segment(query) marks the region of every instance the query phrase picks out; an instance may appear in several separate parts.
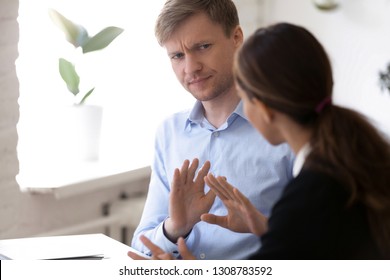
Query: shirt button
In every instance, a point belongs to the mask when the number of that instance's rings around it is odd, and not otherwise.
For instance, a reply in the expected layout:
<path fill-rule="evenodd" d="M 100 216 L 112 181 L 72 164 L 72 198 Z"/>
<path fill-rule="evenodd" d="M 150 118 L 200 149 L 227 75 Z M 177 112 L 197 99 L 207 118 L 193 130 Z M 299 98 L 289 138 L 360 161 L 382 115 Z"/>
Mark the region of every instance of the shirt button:
<path fill-rule="evenodd" d="M 205 259 L 206 256 L 205 253 L 201 253 L 200 255 L 200 259 Z"/>
<path fill-rule="evenodd" d="M 219 131 L 213 133 L 214 138 L 215 137 L 217 137 L 221 134 L 218 132 Z"/>

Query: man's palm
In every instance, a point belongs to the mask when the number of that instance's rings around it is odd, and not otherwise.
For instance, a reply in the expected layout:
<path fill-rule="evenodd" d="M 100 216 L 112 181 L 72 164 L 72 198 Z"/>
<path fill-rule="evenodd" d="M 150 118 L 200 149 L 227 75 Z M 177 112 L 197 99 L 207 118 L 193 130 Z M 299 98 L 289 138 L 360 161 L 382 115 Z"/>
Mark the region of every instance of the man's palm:
<path fill-rule="evenodd" d="M 196 176 L 196 172 L 199 164 L 199 159 L 194 159 L 190 166 L 189 160 L 184 161 L 183 165 L 180 170 L 176 169 L 174 173 L 170 197 L 169 213 L 170 217 L 166 222 L 165 227 L 166 232 L 172 239 L 176 239 L 189 233 L 195 224 L 200 221 L 200 216 L 210 210 L 215 198 L 215 194 L 209 191 L 206 195 L 204 189 L 205 185 L 204 178 L 208 173 L 210 168 L 210 162 L 206 161 Z"/>

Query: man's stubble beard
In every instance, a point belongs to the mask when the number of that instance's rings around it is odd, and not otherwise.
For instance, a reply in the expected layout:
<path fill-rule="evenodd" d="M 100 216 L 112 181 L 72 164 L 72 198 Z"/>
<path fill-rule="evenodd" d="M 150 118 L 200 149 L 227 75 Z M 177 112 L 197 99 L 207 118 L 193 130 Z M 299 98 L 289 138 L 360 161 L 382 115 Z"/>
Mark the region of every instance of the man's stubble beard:
<path fill-rule="evenodd" d="M 199 101 L 203 102 L 204 101 L 210 101 L 219 97 L 223 97 L 221 96 L 226 95 L 234 88 L 234 82 L 232 74 L 231 76 L 225 78 L 216 86 L 214 88 L 210 94 L 204 94 L 206 95 L 190 92 L 193 96 L 193 97 Z"/>

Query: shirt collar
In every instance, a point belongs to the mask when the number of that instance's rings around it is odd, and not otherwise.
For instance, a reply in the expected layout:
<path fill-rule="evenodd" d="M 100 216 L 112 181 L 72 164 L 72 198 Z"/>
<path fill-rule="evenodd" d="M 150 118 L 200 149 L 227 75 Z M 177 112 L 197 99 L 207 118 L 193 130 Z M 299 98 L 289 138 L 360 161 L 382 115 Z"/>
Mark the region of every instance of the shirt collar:
<path fill-rule="evenodd" d="M 243 118 L 248 121 L 249 121 L 244 113 L 243 104 L 242 100 L 241 99 L 235 110 L 234 109 L 234 113 L 235 113 Z"/>
<path fill-rule="evenodd" d="M 196 102 L 190 113 L 186 122 L 185 129 L 188 129 L 191 125 L 192 124 L 201 124 L 204 120 L 204 109 L 202 104 L 200 101 L 196 101 Z M 233 112 L 229 117 L 227 120 L 227 125 L 228 125 L 234 120 L 237 115 L 245 119 L 246 120 L 248 120 L 243 111 L 243 101 L 242 103 L 241 99 L 239 103 Z"/>
<path fill-rule="evenodd" d="M 297 177 L 300 172 L 301 171 L 307 157 L 311 150 L 311 147 L 309 143 L 306 143 L 298 152 L 295 159 L 292 172 L 293 173 L 293 177 Z"/>
<path fill-rule="evenodd" d="M 200 101 L 196 101 L 196 102 L 189 115 L 187 122 L 195 123 L 199 123 L 203 121 L 204 115 L 204 109 L 202 104 Z"/>

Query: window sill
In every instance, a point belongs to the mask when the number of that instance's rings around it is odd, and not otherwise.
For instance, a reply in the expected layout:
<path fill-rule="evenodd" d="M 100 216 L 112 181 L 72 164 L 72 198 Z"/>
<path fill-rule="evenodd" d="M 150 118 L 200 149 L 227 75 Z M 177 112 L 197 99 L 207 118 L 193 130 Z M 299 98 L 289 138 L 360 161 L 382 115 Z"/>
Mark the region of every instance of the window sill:
<path fill-rule="evenodd" d="M 29 172 L 25 172 L 21 167 L 21 171 L 16 178 L 22 192 L 32 194 L 45 194 L 54 195 L 55 198 L 60 199 L 71 197 L 109 188 L 115 185 L 126 184 L 149 178 L 151 170 L 149 166 L 132 166 L 126 165 L 126 168 L 119 166 L 115 166 L 111 164 L 102 162 L 85 162 L 74 164 L 71 166 L 40 166 L 39 169 L 30 165 Z"/>

